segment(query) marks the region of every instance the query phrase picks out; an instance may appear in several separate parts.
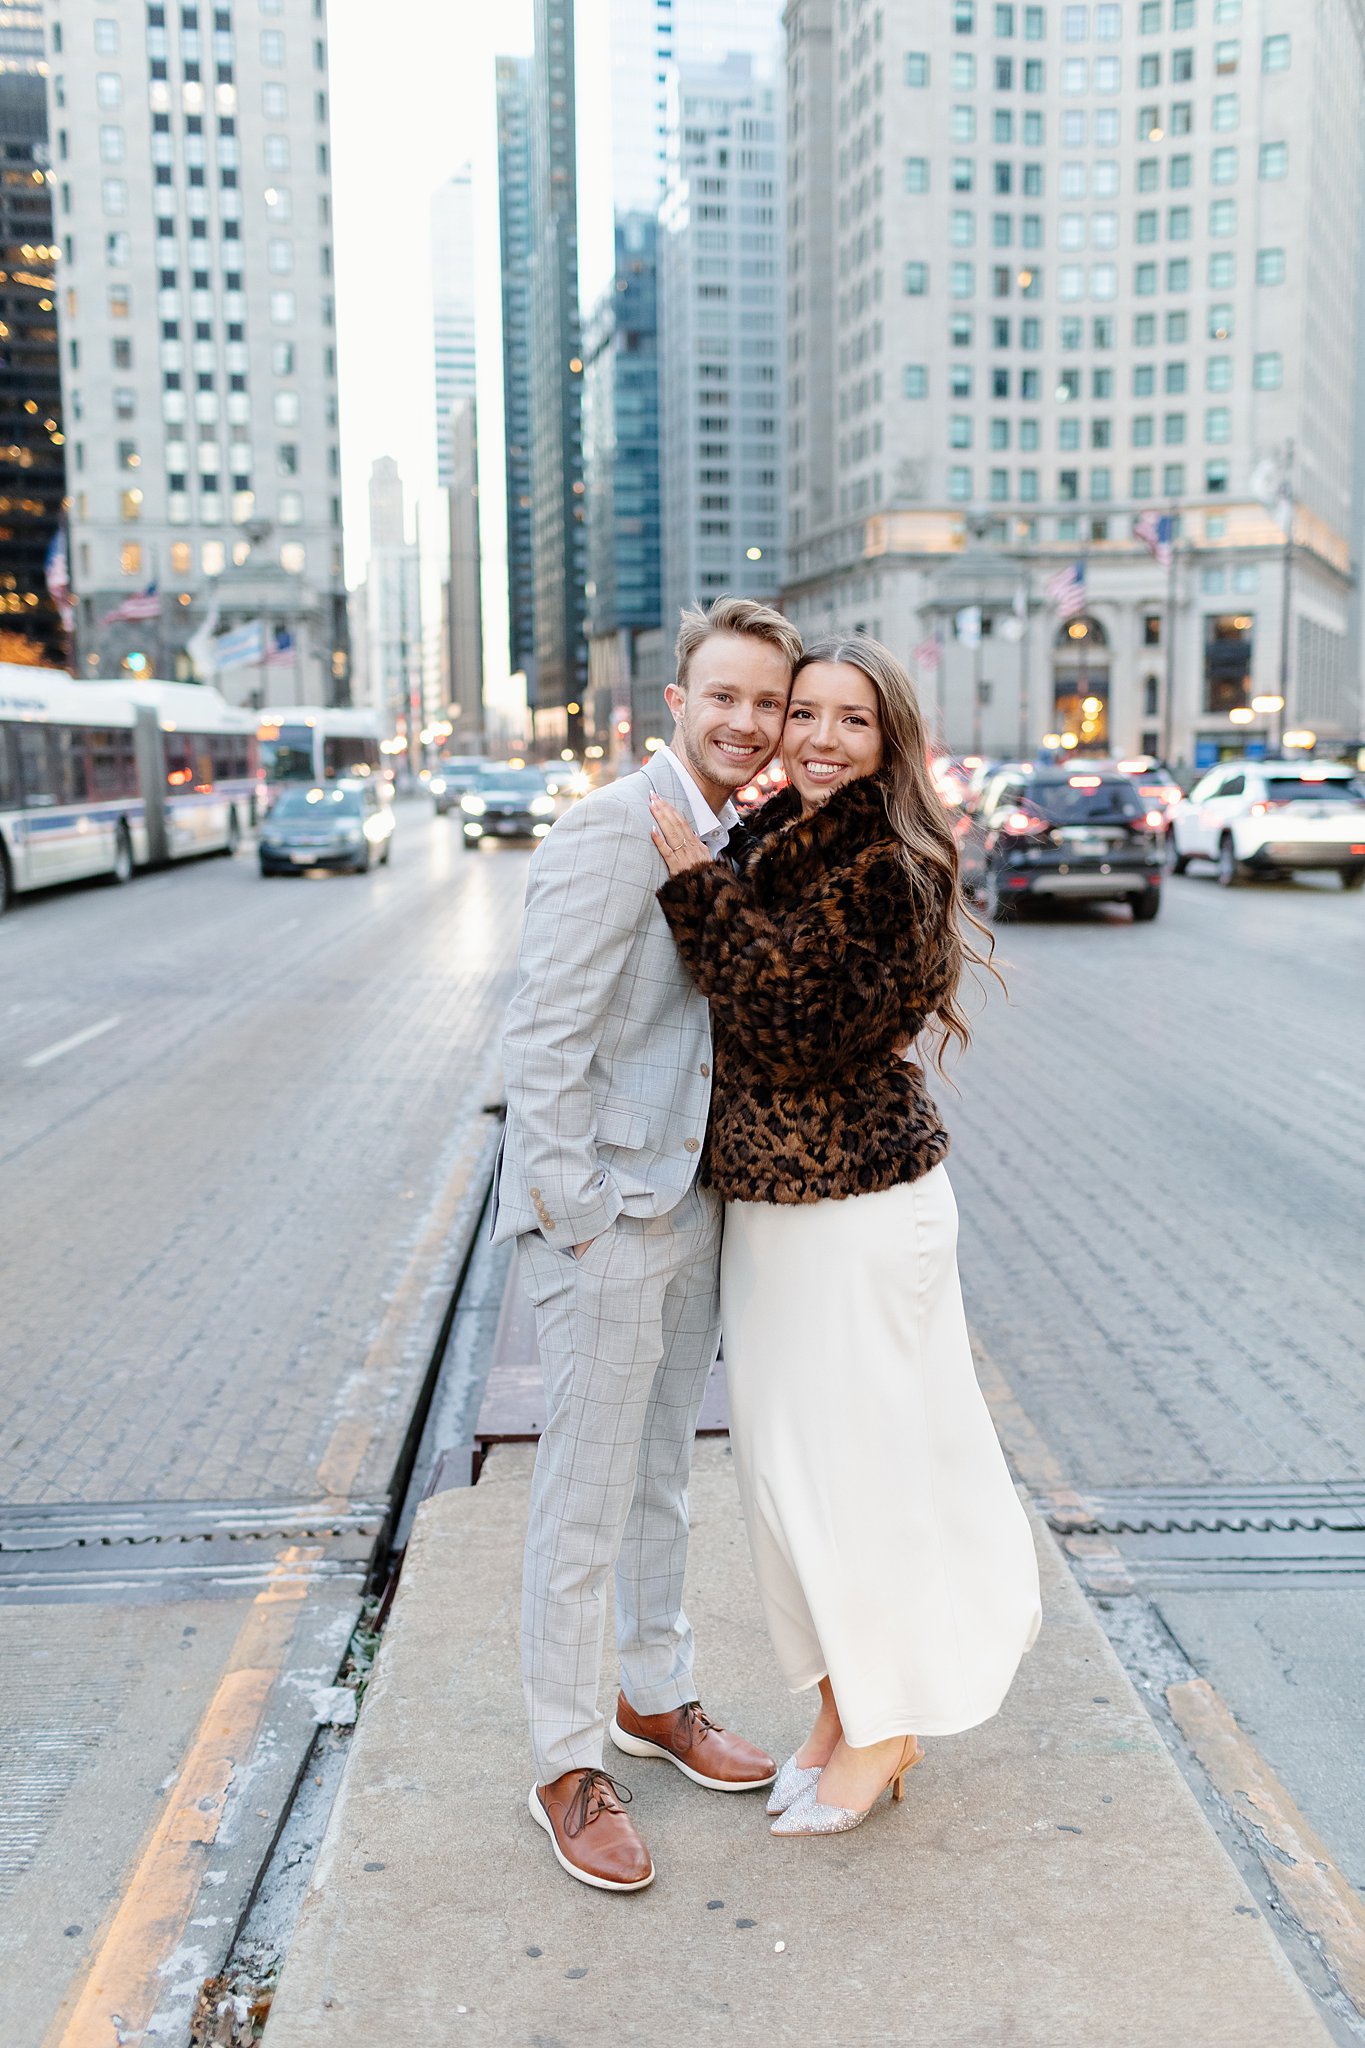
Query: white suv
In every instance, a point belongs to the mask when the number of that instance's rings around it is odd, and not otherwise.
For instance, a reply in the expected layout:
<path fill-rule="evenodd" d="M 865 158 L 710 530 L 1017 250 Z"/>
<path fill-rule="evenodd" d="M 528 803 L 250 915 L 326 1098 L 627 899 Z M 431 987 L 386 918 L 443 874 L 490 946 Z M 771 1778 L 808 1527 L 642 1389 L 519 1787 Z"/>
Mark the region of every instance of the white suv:
<path fill-rule="evenodd" d="M 1244 872 L 1286 873 L 1299 869 L 1331 869 L 1339 873 L 1344 889 L 1359 889 L 1365 881 L 1365 783 L 1348 765 L 1300 760 L 1225 762 L 1205 776 L 1171 815 L 1171 847 L 1174 871 L 1182 874 L 1193 858 L 1216 862 L 1220 884 L 1231 887 Z"/>

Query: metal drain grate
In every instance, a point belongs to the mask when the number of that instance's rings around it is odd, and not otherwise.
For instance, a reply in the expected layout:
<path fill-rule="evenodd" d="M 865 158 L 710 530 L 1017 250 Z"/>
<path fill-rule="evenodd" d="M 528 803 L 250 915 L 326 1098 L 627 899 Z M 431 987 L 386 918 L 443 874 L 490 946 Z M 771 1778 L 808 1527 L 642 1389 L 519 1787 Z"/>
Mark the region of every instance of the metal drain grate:
<path fill-rule="evenodd" d="M 307 1567 L 313 1577 L 364 1579 L 388 1526 L 388 1503 L 278 1500 L 238 1502 L 48 1504 L 0 1509 L 0 1605 L 33 1601 L 159 1599 L 248 1593 L 264 1584 L 281 1545 L 296 1545 L 317 1553 Z"/>
<path fill-rule="evenodd" d="M 1036 1505 L 1092 1579 L 1104 1570 L 1098 1552 L 1107 1536 L 1130 1582 L 1141 1587 L 1302 1584 L 1315 1585 L 1365 1575 L 1365 1483 L 1328 1481 L 1313 1485 L 1166 1487 L 1106 1489 L 1041 1497 Z"/>

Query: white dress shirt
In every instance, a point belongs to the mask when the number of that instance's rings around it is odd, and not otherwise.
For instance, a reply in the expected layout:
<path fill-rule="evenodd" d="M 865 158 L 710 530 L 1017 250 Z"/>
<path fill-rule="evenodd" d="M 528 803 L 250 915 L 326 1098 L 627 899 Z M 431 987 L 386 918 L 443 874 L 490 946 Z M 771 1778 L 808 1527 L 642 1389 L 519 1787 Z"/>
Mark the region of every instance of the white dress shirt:
<path fill-rule="evenodd" d="M 693 827 L 714 860 L 725 851 L 731 833 L 740 823 L 739 813 L 733 803 L 727 799 L 718 816 L 712 809 L 698 787 L 688 766 L 674 749 L 666 745 L 659 752 L 667 759 L 683 783 L 691 811 Z"/>

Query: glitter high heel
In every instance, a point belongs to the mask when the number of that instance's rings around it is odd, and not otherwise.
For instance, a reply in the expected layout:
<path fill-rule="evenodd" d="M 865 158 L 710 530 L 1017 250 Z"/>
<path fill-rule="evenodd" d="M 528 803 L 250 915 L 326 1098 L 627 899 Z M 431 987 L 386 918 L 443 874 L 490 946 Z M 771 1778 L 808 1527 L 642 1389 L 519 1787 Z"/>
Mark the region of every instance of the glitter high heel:
<path fill-rule="evenodd" d="M 827 1835 L 848 1831 L 862 1824 L 877 1803 L 877 1798 L 866 1809 L 859 1811 L 821 1804 L 818 1799 L 818 1777 L 816 1784 L 806 1789 L 790 1807 L 773 1823 L 771 1831 L 774 1835 Z M 900 1762 L 888 1781 L 893 1803 L 903 1800 L 903 1779 L 926 1753 L 916 1737 L 908 1737 Z"/>
<path fill-rule="evenodd" d="M 797 1764 L 794 1754 L 783 1764 L 771 1789 L 766 1811 L 773 1816 L 781 1814 L 798 1801 L 809 1788 L 818 1782 L 821 1766 L 802 1767 Z"/>

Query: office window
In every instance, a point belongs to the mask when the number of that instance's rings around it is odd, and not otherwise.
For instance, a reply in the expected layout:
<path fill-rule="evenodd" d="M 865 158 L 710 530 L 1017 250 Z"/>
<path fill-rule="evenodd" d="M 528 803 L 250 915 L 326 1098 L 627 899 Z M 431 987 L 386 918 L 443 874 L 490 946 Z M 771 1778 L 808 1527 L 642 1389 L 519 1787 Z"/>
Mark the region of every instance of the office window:
<path fill-rule="evenodd" d="M 1233 317 L 1231 304 L 1226 303 L 1216 303 L 1209 306 L 1207 316 L 1207 330 L 1208 338 L 1220 341 L 1229 340 L 1233 331 Z"/>
<path fill-rule="evenodd" d="M 1065 417 L 1058 422 L 1058 447 L 1063 451 L 1073 451 L 1079 449 L 1081 442 L 1081 423 L 1077 418 Z"/>
<path fill-rule="evenodd" d="M 1151 364 L 1140 364 L 1133 367 L 1133 393 L 1135 397 L 1145 398 L 1153 395 L 1155 388 L 1155 366 Z"/>
<path fill-rule="evenodd" d="M 270 316 L 273 323 L 280 324 L 292 324 L 296 317 L 296 298 L 293 290 L 275 290 L 270 293 Z"/>
<path fill-rule="evenodd" d="M 996 248 L 1010 248 L 1013 242 L 1013 217 L 1008 214 L 997 213 L 992 216 L 992 246 Z"/>
<path fill-rule="evenodd" d="M 997 317 L 992 320 L 992 346 L 997 349 L 1008 349 L 1011 345 L 1011 323 L 1009 317 Z"/>
<path fill-rule="evenodd" d="M 1289 34 L 1274 34 L 1266 37 L 1263 42 L 1262 51 L 1262 68 L 1264 72 L 1277 72 L 1286 70 L 1290 67 L 1291 49 L 1291 40 Z"/>
<path fill-rule="evenodd" d="M 1209 223 L 1210 233 L 1217 236 L 1229 236 L 1235 234 L 1237 227 L 1237 202 L 1231 198 L 1210 201 Z"/>
<path fill-rule="evenodd" d="M 290 155 L 289 138 L 281 134 L 267 134 L 263 141 L 263 158 L 267 168 L 274 170 L 288 170 L 290 166 Z"/>
<path fill-rule="evenodd" d="M 1213 15 L 1216 24 L 1235 24 L 1240 22 L 1242 13 L 1242 0 L 1214 0 Z"/>
<path fill-rule="evenodd" d="M 950 345 L 956 348 L 970 348 L 974 341 L 974 321 L 972 316 L 967 314 L 955 314 L 950 317 L 949 327 L 950 333 Z"/>
<path fill-rule="evenodd" d="M 923 157 L 907 157 L 904 163 L 904 188 L 906 192 L 916 194 L 928 192 L 930 186 L 928 158 Z"/>
<path fill-rule="evenodd" d="M 1097 402 L 1110 400 L 1113 396 L 1114 376 L 1112 369 L 1105 367 L 1095 367 L 1091 373 L 1091 396 Z"/>
<path fill-rule="evenodd" d="M 972 483 L 972 472 L 970 467 L 963 466 L 949 468 L 949 497 L 952 502 L 969 502 L 973 496 Z"/>
<path fill-rule="evenodd" d="M 1115 160 L 1099 160 L 1092 167 L 1092 188 L 1094 196 L 1098 198 L 1114 197 L 1119 191 L 1119 166 Z"/>
<path fill-rule="evenodd" d="M 1283 381 L 1283 360 L 1280 352 L 1266 352 L 1255 355 L 1253 369 L 1253 387 L 1259 390 L 1281 389 Z"/>
<path fill-rule="evenodd" d="M 1140 106 L 1137 121 L 1137 138 L 1139 142 L 1150 140 L 1159 142 L 1162 138 L 1163 130 L 1159 105 L 1153 103 Z"/>
<path fill-rule="evenodd" d="M 954 53 L 951 59 L 951 83 L 954 90 L 974 90 L 976 86 L 976 56 L 969 52 Z"/>
<path fill-rule="evenodd" d="M 1240 108 L 1239 95 L 1235 93 L 1226 93 L 1215 96 L 1213 104 L 1213 128 L 1217 131 L 1235 130 L 1238 126 L 1240 118 Z"/>
<path fill-rule="evenodd" d="M 1168 239 L 1174 241 L 1189 240 L 1191 232 L 1191 208 L 1182 205 L 1170 208 L 1168 213 L 1167 234 Z"/>
<path fill-rule="evenodd" d="M 1186 189 L 1192 184 L 1192 158 L 1189 154 L 1172 155 L 1169 161 L 1168 174 L 1168 186 L 1173 189 Z"/>
<path fill-rule="evenodd" d="M 1068 5 L 1063 7 L 1063 32 L 1065 40 L 1074 42 L 1087 40 L 1089 35 L 1089 5 Z"/>
<path fill-rule="evenodd" d="M 1173 84 L 1187 83 L 1192 80 L 1194 73 L 1193 51 L 1187 48 L 1173 51 L 1171 62 L 1171 80 Z"/>
<path fill-rule="evenodd" d="M 1041 197 L 1044 190 L 1044 167 L 1039 163 L 1025 163 L 1022 169 L 1021 189 L 1025 197 Z"/>
<path fill-rule="evenodd" d="M 128 209 L 128 190 L 126 181 L 115 178 L 106 178 L 101 181 L 102 204 L 104 213 L 108 216 L 126 215 Z"/>
<path fill-rule="evenodd" d="M 1043 245 L 1043 229 L 1042 216 L 1037 214 L 1024 214 L 1021 218 L 1021 241 L 1023 247 L 1036 249 Z"/>
<path fill-rule="evenodd" d="M 1007 500 L 1009 496 L 1009 473 L 1007 469 L 992 468 L 989 474 L 989 498 L 996 502 Z"/>
<path fill-rule="evenodd" d="M 974 0 L 954 0 L 954 26 L 956 33 L 972 34 L 975 29 L 975 7 Z"/>
<path fill-rule="evenodd" d="M 1019 421 L 1018 442 L 1020 450 L 1024 452 L 1034 452 L 1040 447 L 1040 428 L 1037 418 L 1030 418 Z"/>
<path fill-rule="evenodd" d="M 993 115 L 992 128 L 993 141 L 998 145 L 1011 145 L 1014 140 L 1014 116 L 1012 110 L 996 108 Z"/>
<path fill-rule="evenodd" d="M 1093 449 L 1108 449 L 1112 444 L 1112 421 L 1102 418 L 1092 419 L 1091 425 L 1090 444 Z"/>
<path fill-rule="evenodd" d="M 99 55 L 114 55 L 119 53 L 119 28 L 116 19 L 101 18 L 94 21 L 94 48 Z"/>
<path fill-rule="evenodd" d="M 1116 57 L 1105 56 L 1094 59 L 1093 78 L 1093 89 L 1098 94 L 1116 93 L 1119 89 L 1119 63 Z"/>
<path fill-rule="evenodd" d="M 267 119 L 276 120 L 284 120 L 288 113 L 288 94 L 286 84 L 276 81 L 267 81 L 262 84 L 262 111 Z"/>
<path fill-rule="evenodd" d="M 1226 443 L 1231 437 L 1231 413 L 1229 407 L 1208 407 L 1205 417 L 1205 437 L 1208 442 L 1216 444 Z"/>
<path fill-rule="evenodd" d="M 1163 469 L 1163 494 L 1169 498 L 1178 498 L 1183 495 L 1185 488 L 1185 465 L 1181 462 L 1172 462 L 1165 465 Z"/>
<path fill-rule="evenodd" d="M 917 400 L 926 398 L 928 394 L 928 373 L 927 366 L 919 365 L 904 365 L 903 372 L 902 389 L 904 398 Z"/>
<path fill-rule="evenodd" d="M 1079 495 L 1079 472 L 1075 470 L 1063 470 L 1058 472 L 1058 498 L 1068 502 L 1075 501 Z"/>
<path fill-rule="evenodd" d="M 950 267 L 950 292 L 952 297 L 958 299 L 974 298 L 975 294 L 975 265 L 969 262 L 955 262 Z"/>
<path fill-rule="evenodd" d="M 1059 272 L 1059 296 L 1064 301 L 1073 301 L 1081 299 L 1084 294 L 1084 271 L 1081 265 L 1062 265 Z"/>
<path fill-rule="evenodd" d="M 1188 291 L 1190 280 L 1190 266 L 1188 258 L 1170 258 L 1167 263 L 1166 276 L 1166 286 L 1169 291 Z"/>
<path fill-rule="evenodd" d="M 1131 434 L 1132 442 L 1135 447 L 1151 447 L 1154 442 L 1154 418 L 1151 414 L 1133 416 L 1131 424 Z"/>
<path fill-rule="evenodd" d="M 1084 94 L 1089 88 L 1089 69 L 1088 60 L 1084 58 L 1066 58 L 1062 65 L 1062 89 L 1065 93 L 1073 95 Z"/>
<path fill-rule="evenodd" d="M 1209 258 L 1208 281 L 1211 288 L 1218 289 L 1229 289 L 1235 284 L 1236 261 L 1234 251 L 1212 251 Z"/>
<path fill-rule="evenodd" d="M 954 105 L 951 112 L 950 129 L 952 139 L 959 142 L 974 142 L 976 138 L 976 118 L 974 106 L 968 105 Z"/>
<path fill-rule="evenodd" d="M 283 426 L 297 426 L 300 416 L 300 400 L 297 392 L 288 390 L 278 390 L 274 393 L 273 412 L 276 424 Z"/>
<path fill-rule="evenodd" d="M 262 63 L 273 67 L 283 65 L 285 58 L 284 34 L 279 30 L 262 30 L 260 36 L 260 53 Z"/>
<path fill-rule="evenodd" d="M 1063 112 L 1061 126 L 1063 147 L 1070 149 L 1083 148 L 1087 145 L 1088 129 L 1088 120 L 1085 111 L 1071 109 Z"/>
<path fill-rule="evenodd" d="M 1023 72 L 1024 90 L 1028 93 L 1042 93 L 1045 89 L 1045 65 L 1042 59 L 1030 59 L 1025 62 Z"/>
<path fill-rule="evenodd" d="M 1258 284 L 1277 285 L 1284 282 L 1286 269 L 1285 251 L 1281 248 L 1265 248 L 1257 252 L 1256 280 Z"/>
<path fill-rule="evenodd" d="M 1184 413 L 1167 413 L 1164 418 L 1163 429 L 1163 439 L 1166 445 L 1177 445 L 1184 442 L 1186 433 L 1186 419 Z"/>
<path fill-rule="evenodd" d="M 903 274 L 903 290 L 908 295 L 925 295 L 928 289 L 928 264 L 917 261 L 910 261 L 905 264 Z"/>
<path fill-rule="evenodd" d="M 1259 175 L 1264 180 L 1278 180 L 1287 177 L 1288 149 L 1286 142 L 1262 143 L 1259 155 Z"/>
<path fill-rule="evenodd" d="M 1226 494 L 1229 485 L 1230 466 L 1226 460 L 1209 460 L 1205 466 L 1205 490 L 1209 495 Z"/>
<path fill-rule="evenodd" d="M 1155 209 L 1141 211 L 1137 214 L 1135 223 L 1136 241 L 1141 244 L 1155 243 L 1158 239 L 1159 217 Z"/>
<path fill-rule="evenodd" d="M 1137 167 L 1137 188 L 1139 192 L 1152 192 L 1160 188 L 1159 160 L 1151 158 L 1140 160 Z"/>
<path fill-rule="evenodd" d="M 950 235 L 952 243 L 959 247 L 968 247 L 973 245 L 975 238 L 975 214 L 969 210 L 958 209 L 952 212 L 950 226 Z"/>
<path fill-rule="evenodd" d="M 1069 161 L 1061 165 L 1059 184 L 1061 195 L 1065 198 L 1083 198 L 1087 191 L 1087 166 L 1082 162 Z"/>
<path fill-rule="evenodd" d="M 1024 7 L 1024 37 L 1029 40 L 1044 40 L 1046 33 L 1046 18 L 1044 6 L 1033 5 Z"/>
<path fill-rule="evenodd" d="M 1027 316 L 1020 319 L 1019 334 L 1019 344 L 1022 349 L 1037 350 L 1042 346 L 1042 321 L 1035 316 Z"/>
<path fill-rule="evenodd" d="M 1117 266 L 1112 264 L 1093 264 L 1090 273 L 1090 295 L 1093 300 L 1105 301 L 1114 299 L 1117 295 L 1117 283 L 1118 279 Z"/>
<path fill-rule="evenodd" d="M 1138 465 L 1133 468 L 1131 474 L 1131 495 L 1137 499 L 1144 499 L 1152 496 L 1153 484 L 1153 471 L 1150 465 Z"/>
<path fill-rule="evenodd" d="M 974 160 L 966 158 L 953 158 L 951 166 L 951 180 L 953 192 L 966 193 L 974 190 L 975 178 L 975 169 Z"/>
<path fill-rule="evenodd" d="M 1014 77 L 1014 62 L 1012 57 L 997 57 L 994 61 L 994 87 L 996 91 L 1009 91 L 1013 89 Z"/>
<path fill-rule="evenodd" d="M 1039 481 L 1037 469 L 1027 468 L 1021 470 L 1018 475 L 1018 495 L 1021 501 L 1036 502 L 1039 495 Z"/>
<path fill-rule="evenodd" d="M 969 400 L 972 396 L 974 384 L 974 371 L 971 365 L 955 364 L 950 369 L 950 394 L 955 399 Z"/>
<path fill-rule="evenodd" d="M 994 9 L 995 33 L 997 37 L 1012 38 L 1015 33 L 1015 18 L 1016 10 L 1014 4 L 997 4 Z"/>
<path fill-rule="evenodd" d="M 1159 32 L 1162 27 L 1162 7 L 1161 0 L 1142 0 L 1139 11 L 1139 28 L 1141 33 L 1146 34 Z"/>
<path fill-rule="evenodd" d="M 1097 315 L 1092 317 L 1092 347 L 1097 350 L 1110 350 L 1116 345 L 1116 321 L 1112 315 Z M 1096 369 L 1093 374 L 1097 381 L 1096 388 L 1098 393 L 1099 387 L 1098 379 L 1111 379 L 1113 373 L 1107 369 Z M 1108 390 L 1107 384 L 1105 396 Z"/>
<path fill-rule="evenodd" d="M 1030 148 L 1043 148 L 1045 141 L 1045 117 L 1041 111 L 1025 111 L 1023 116 L 1022 139 L 1024 146 Z"/>
<path fill-rule="evenodd" d="M 1009 449 L 1011 440 L 1011 431 L 1009 419 L 996 419 L 990 421 L 990 448 L 995 451 L 1004 451 Z"/>
<path fill-rule="evenodd" d="M 1074 351 L 1083 347 L 1084 333 L 1084 322 L 1081 317 L 1070 315 L 1062 317 L 1059 323 L 1059 339 L 1061 348 L 1065 351 Z"/>
<path fill-rule="evenodd" d="M 1215 72 L 1221 76 L 1232 75 L 1238 72 L 1240 56 L 1240 42 L 1235 39 L 1219 41 L 1215 46 Z"/>
<path fill-rule="evenodd" d="M 1095 35 L 1098 40 L 1118 41 L 1121 33 L 1121 7 L 1116 4 L 1101 4 L 1095 8 Z"/>
<path fill-rule="evenodd" d="M 1078 249 L 1085 245 L 1086 217 L 1078 213 L 1065 213 L 1060 217 L 1058 238 L 1060 247 L 1067 250 Z"/>
<path fill-rule="evenodd" d="M 1111 470 L 1107 467 L 1098 467 L 1091 470 L 1090 489 L 1091 502 L 1106 502 L 1112 498 Z"/>
<path fill-rule="evenodd" d="M 294 525 L 302 523 L 303 515 L 302 497 L 298 492 L 286 491 L 279 494 L 277 502 L 277 517 L 280 523 L 286 525 Z"/>
<path fill-rule="evenodd" d="M 1118 222 L 1116 214 L 1107 211 L 1093 214 L 1090 221 L 1090 239 L 1093 247 L 1108 249 L 1116 247 L 1118 238 Z"/>
<path fill-rule="evenodd" d="M 904 61 L 904 84 L 909 87 L 926 87 L 929 83 L 930 72 L 928 54 L 923 52 L 907 52 Z"/>
<path fill-rule="evenodd" d="M 1172 28 L 1177 31 L 1195 27 L 1195 0 L 1173 0 L 1172 17 Z"/>
<path fill-rule="evenodd" d="M 1167 312 L 1165 322 L 1165 338 L 1168 345 L 1177 346 L 1185 342 L 1188 335 L 1188 314 L 1184 310 Z"/>
<path fill-rule="evenodd" d="M 129 264 L 131 255 L 131 240 L 127 231 L 118 230 L 107 233 L 105 239 L 106 263 L 108 267 L 125 267 Z"/>
<path fill-rule="evenodd" d="M 1116 146 L 1120 142 L 1118 109 L 1098 109 L 1094 114 L 1093 137 L 1095 146 L 1107 148 Z"/>
<path fill-rule="evenodd" d="M 1231 389 L 1233 370 L 1232 358 L 1227 355 L 1216 355 L 1208 358 L 1206 365 L 1206 390 L 1221 393 Z"/>
<path fill-rule="evenodd" d="M 1183 395 L 1187 388 L 1187 364 L 1182 361 L 1166 363 L 1164 370 L 1164 389 L 1168 395 Z"/>
<path fill-rule="evenodd" d="M 1158 53 L 1149 53 L 1141 56 L 1139 60 L 1139 75 L 1138 82 L 1140 87 L 1150 89 L 1159 87 L 1161 80 L 1161 59 Z"/>
<path fill-rule="evenodd" d="M 1136 264 L 1134 274 L 1134 289 L 1137 296 L 1155 296 L 1157 289 L 1157 264 L 1150 262 Z"/>

